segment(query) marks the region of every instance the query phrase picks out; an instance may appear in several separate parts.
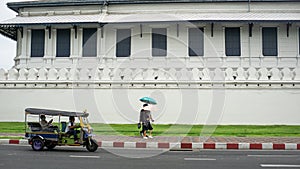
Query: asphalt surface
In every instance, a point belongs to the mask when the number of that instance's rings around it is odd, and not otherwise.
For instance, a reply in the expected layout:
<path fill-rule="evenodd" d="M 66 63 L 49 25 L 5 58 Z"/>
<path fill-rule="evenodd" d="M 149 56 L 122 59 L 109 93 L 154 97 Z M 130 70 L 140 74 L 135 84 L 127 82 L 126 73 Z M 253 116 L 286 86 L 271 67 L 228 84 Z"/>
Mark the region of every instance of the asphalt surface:
<path fill-rule="evenodd" d="M 84 147 L 58 147 L 51 151 L 45 150 L 46 151 L 37 152 L 33 151 L 29 145 L 0 145 L 0 169 L 41 169 L 61 169 L 88 168 L 127 169 L 131 169 L 135 168 L 142 169 L 144 168 L 149 169 L 177 169 L 188 168 L 223 169 L 250 169 L 273 168 L 278 168 L 282 169 L 289 168 L 300 168 L 300 151 L 264 151 L 260 150 L 260 151 L 223 150 L 177 151 L 169 151 L 156 149 L 151 150 L 137 149 L 99 149 L 93 153 L 88 152 Z"/>

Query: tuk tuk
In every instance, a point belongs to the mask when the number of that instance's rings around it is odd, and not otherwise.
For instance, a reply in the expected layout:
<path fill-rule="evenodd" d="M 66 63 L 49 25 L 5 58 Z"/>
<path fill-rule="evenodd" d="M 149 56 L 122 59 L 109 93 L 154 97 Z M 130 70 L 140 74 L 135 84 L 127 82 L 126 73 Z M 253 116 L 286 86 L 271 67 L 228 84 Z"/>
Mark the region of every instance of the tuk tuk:
<path fill-rule="evenodd" d="M 25 111 L 25 136 L 34 151 L 41 151 L 45 147 L 50 150 L 58 146 L 81 146 L 86 147 L 87 151 L 93 152 L 97 150 L 98 146 L 97 141 L 93 137 L 93 133 L 92 135 L 93 130 L 89 123 L 87 118 L 89 114 L 85 112 L 73 112 L 57 110 L 42 109 L 32 108 L 26 108 Z M 74 118 L 78 117 L 78 125 L 75 127 L 79 129 L 72 134 L 65 132 L 68 122 L 70 117 Z M 41 115 L 45 118 L 51 117 L 52 119 L 48 122 L 51 122 L 51 126 L 43 127 L 41 124 Z M 73 139 L 77 136 L 77 140 Z"/>

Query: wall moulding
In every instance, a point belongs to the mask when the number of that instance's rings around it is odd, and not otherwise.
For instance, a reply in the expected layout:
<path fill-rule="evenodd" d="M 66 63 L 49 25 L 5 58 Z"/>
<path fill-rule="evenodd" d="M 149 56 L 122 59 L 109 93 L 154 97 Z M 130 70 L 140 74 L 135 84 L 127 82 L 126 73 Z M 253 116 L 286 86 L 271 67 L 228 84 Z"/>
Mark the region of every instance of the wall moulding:
<path fill-rule="evenodd" d="M 180 81 L 176 82 L 172 81 L 100 81 L 38 81 L 0 81 L 0 88 L 5 89 L 46 89 L 44 88 L 51 89 L 300 89 L 300 81 L 245 81 Z"/>

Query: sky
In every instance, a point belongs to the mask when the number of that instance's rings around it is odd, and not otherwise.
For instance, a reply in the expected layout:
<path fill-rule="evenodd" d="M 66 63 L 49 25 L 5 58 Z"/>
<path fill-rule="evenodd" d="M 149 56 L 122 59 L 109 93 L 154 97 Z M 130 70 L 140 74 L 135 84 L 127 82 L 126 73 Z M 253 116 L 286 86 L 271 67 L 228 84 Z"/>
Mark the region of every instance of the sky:
<path fill-rule="evenodd" d="M 9 69 L 13 67 L 14 65 L 14 59 L 16 55 L 16 42 L 10 39 L 5 37 L 2 35 L 0 35 L 0 69 L 2 68 Z M 12 2 L 29 1 L 27 0 L 0 0 L 0 21 L 2 21 L 13 18 L 14 17 L 18 14 L 8 8 L 6 7 L 7 2 Z"/>

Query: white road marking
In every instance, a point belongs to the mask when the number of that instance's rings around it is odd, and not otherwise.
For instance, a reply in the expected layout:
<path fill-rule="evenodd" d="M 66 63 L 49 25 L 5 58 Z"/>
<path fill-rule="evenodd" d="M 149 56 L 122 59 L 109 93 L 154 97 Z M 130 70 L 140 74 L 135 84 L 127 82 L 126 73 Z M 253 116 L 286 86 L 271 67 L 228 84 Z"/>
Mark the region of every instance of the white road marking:
<path fill-rule="evenodd" d="M 68 157 L 73 158 L 97 158 L 97 159 L 101 157 L 99 156 L 81 156 L 71 155 Z"/>
<path fill-rule="evenodd" d="M 300 165 L 292 165 L 278 164 L 261 164 L 260 166 L 264 168 L 300 168 Z"/>
<path fill-rule="evenodd" d="M 246 155 L 249 157 L 253 157 L 268 158 L 295 158 L 300 157 L 300 155 Z"/>
<path fill-rule="evenodd" d="M 217 159 L 209 158 L 184 158 L 184 160 L 189 161 L 214 161 Z"/>

